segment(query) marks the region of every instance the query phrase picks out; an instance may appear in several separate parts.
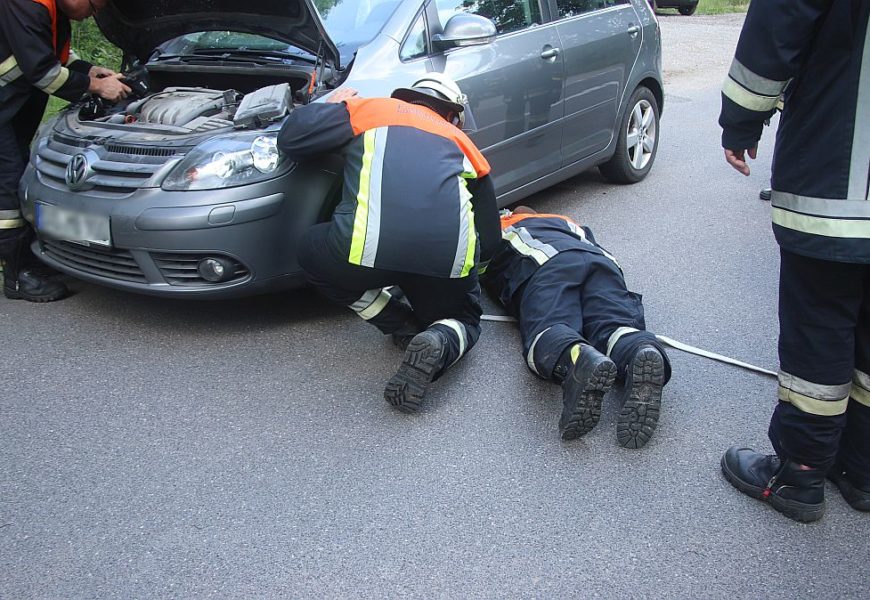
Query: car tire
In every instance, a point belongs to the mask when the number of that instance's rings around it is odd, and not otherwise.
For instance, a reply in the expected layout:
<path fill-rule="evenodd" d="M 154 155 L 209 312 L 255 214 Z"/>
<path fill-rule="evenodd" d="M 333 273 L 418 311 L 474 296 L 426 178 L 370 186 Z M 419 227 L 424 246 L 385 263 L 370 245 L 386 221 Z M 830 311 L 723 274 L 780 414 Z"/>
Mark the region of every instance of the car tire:
<path fill-rule="evenodd" d="M 678 7 L 678 11 L 681 15 L 686 16 L 690 16 L 694 14 L 697 10 L 698 4 L 682 6 Z"/>
<path fill-rule="evenodd" d="M 621 119 L 615 153 L 609 161 L 599 166 L 599 170 L 606 179 L 615 183 L 628 184 L 638 182 L 645 178 L 652 166 L 657 152 L 659 127 L 659 110 L 657 100 L 649 88 L 640 85 L 632 94 Z"/>

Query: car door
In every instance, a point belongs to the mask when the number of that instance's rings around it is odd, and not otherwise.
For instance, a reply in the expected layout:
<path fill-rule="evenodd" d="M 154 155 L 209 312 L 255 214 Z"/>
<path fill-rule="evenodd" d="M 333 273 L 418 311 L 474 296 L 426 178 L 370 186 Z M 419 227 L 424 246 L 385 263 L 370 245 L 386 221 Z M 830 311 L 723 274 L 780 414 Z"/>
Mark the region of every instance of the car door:
<path fill-rule="evenodd" d="M 560 152 L 561 142 L 560 123 L 563 116 L 562 92 L 564 81 L 563 59 L 555 26 L 545 22 L 546 14 L 537 0 L 485 0 L 474 2 L 467 0 L 432 0 L 428 14 L 430 35 L 440 32 L 450 16 L 458 12 L 468 12 L 488 17 L 496 26 L 499 35 L 493 42 L 482 46 L 462 47 L 431 55 L 430 60 L 432 70 L 444 72 L 455 79 L 469 99 L 469 107 L 476 129 L 469 134 L 491 163 L 494 182 L 498 195 L 514 190 L 559 168 L 562 162 Z"/>
<path fill-rule="evenodd" d="M 640 50 L 641 42 L 640 22 L 629 0 L 550 0 L 565 65 L 565 114 L 562 150 L 563 167 L 572 164 L 605 149 L 610 143 L 619 127 L 619 106 L 626 91 L 625 87 Z"/>

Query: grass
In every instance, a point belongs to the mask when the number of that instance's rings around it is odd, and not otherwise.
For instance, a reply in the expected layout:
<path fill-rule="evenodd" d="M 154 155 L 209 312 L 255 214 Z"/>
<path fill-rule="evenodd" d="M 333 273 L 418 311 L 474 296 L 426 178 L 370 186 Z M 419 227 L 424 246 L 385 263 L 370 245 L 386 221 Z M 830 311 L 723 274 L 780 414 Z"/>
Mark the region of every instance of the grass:
<path fill-rule="evenodd" d="M 710 15 L 730 13 L 744 13 L 748 8 L 750 0 L 700 0 L 695 14 L 700 15 Z M 677 14 L 677 9 L 657 9 L 657 13 L 665 15 L 672 14 Z"/>

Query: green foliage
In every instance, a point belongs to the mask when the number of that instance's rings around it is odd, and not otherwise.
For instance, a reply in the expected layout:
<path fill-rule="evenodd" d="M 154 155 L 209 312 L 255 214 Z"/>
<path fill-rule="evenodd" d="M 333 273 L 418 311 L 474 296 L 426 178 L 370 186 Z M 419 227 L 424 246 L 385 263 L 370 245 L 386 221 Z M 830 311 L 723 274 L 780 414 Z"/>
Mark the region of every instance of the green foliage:
<path fill-rule="evenodd" d="M 746 12 L 749 6 L 750 0 L 700 0 L 696 14 L 712 14 L 735 13 Z"/>
<path fill-rule="evenodd" d="M 121 63 L 121 51 L 105 39 L 93 18 L 82 21 L 72 23 L 72 37 L 71 46 L 77 55 L 91 63 L 118 70 Z"/>

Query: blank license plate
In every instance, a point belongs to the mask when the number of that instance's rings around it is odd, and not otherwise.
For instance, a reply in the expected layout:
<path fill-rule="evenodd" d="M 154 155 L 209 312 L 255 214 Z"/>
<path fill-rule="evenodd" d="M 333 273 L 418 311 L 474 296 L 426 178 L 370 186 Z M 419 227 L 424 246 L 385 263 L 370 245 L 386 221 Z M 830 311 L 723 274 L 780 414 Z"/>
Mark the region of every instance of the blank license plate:
<path fill-rule="evenodd" d="M 37 229 L 50 236 L 62 240 L 85 244 L 94 244 L 111 247 L 110 218 L 73 211 L 47 204 L 37 203 Z"/>

